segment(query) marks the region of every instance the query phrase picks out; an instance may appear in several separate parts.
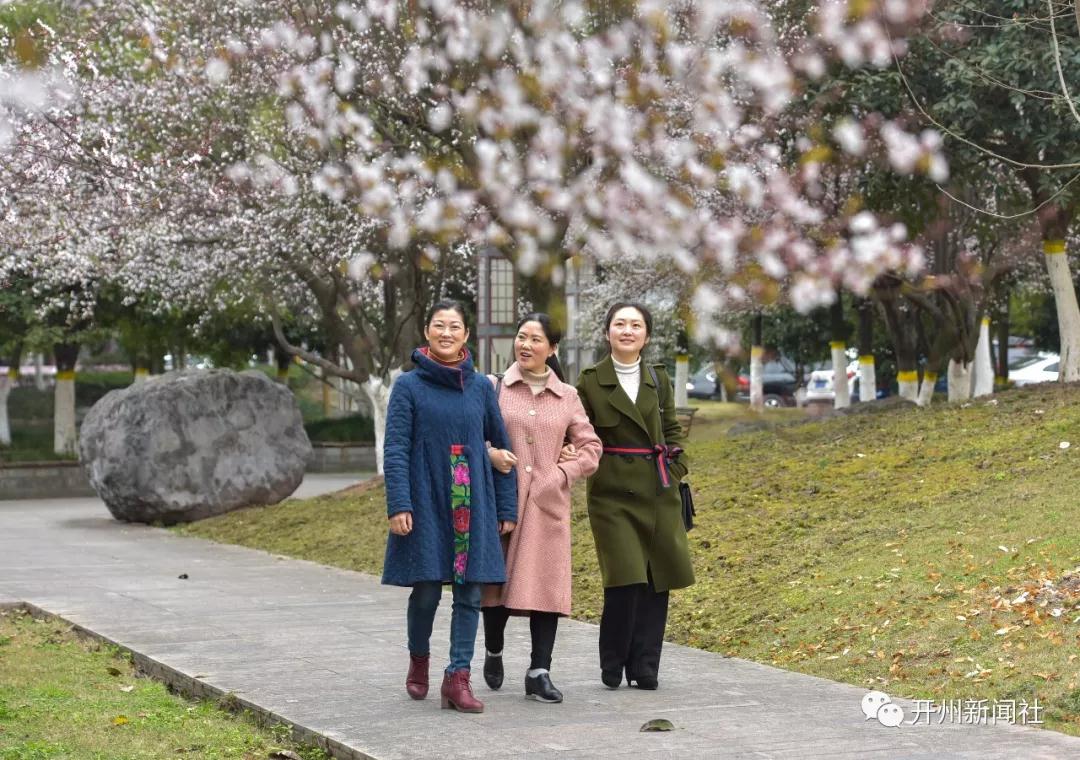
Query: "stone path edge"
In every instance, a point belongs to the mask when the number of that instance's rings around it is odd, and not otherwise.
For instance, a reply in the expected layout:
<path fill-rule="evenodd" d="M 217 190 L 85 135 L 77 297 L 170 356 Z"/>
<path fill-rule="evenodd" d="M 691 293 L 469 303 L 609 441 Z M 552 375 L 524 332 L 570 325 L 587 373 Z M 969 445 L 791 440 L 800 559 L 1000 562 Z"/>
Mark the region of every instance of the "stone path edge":
<path fill-rule="evenodd" d="M 129 655 L 134 666 L 139 674 L 165 684 L 173 691 L 189 699 L 207 699 L 219 702 L 225 700 L 240 709 L 248 711 L 260 726 L 288 725 L 291 730 L 291 738 L 298 744 L 320 748 L 336 760 L 378 760 L 378 758 L 343 744 L 296 722 L 278 715 L 267 709 L 232 692 L 225 690 L 168 666 L 119 642 L 31 603 L 20 601 L 0 601 L 0 612 L 23 612 L 38 620 L 56 621 L 68 626 L 81 637 L 110 645 Z"/>

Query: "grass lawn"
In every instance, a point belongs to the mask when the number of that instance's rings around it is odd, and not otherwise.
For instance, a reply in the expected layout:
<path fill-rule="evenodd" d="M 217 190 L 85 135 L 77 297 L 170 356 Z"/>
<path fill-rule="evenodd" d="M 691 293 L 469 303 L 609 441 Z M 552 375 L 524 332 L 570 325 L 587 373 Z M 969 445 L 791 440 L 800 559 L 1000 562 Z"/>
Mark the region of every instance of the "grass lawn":
<path fill-rule="evenodd" d="M 698 525 L 690 535 L 698 583 L 672 596 L 668 636 L 676 642 L 913 698 L 1039 701 L 1046 726 L 1080 736 L 1080 419 L 1080 388 L 1053 385 L 1012 391 L 964 405 L 938 404 L 930 409 L 898 408 L 728 435 L 743 413 L 725 405 L 703 403 L 694 423 L 690 448 Z M 183 532 L 372 573 L 380 572 L 386 531 L 383 489 L 377 485 L 366 490 L 233 513 L 183 528 Z M 598 621 L 603 596 L 580 486 L 574 501 L 574 615 L 582 620 Z M 784 422 L 799 413 L 780 409 L 763 419 Z"/>
<path fill-rule="evenodd" d="M 291 750 L 307 760 L 320 760 L 327 757 L 320 749 L 298 748 L 287 740 L 287 728 L 261 729 L 245 716 L 234 715 L 209 702 L 191 702 L 169 693 L 162 684 L 137 676 L 128 660 L 111 648 L 78 638 L 59 622 L 36 620 L 21 612 L 0 612 L 0 760 L 44 760 L 55 758 L 78 760 L 158 760 L 162 758 L 180 758 L 262 760 L 278 749 Z"/>

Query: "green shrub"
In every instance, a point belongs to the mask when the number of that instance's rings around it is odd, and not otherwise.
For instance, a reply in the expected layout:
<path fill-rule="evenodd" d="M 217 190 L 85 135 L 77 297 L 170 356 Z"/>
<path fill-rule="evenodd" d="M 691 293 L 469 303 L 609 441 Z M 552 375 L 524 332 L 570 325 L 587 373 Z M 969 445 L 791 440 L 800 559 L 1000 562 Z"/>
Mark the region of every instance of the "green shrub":
<path fill-rule="evenodd" d="M 311 442 L 361 442 L 370 443 L 374 441 L 374 428 L 372 419 L 360 414 L 333 419 L 324 419 L 306 423 L 305 429 Z"/>

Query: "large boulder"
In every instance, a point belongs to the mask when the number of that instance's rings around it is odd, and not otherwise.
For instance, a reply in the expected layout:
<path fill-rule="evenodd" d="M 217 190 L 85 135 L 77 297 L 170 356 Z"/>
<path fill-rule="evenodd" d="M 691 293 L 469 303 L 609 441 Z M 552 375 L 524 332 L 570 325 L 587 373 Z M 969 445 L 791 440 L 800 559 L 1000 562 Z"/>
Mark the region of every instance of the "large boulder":
<path fill-rule="evenodd" d="M 255 371 L 239 373 L 217 369 L 174 372 L 109 393 L 93 406 L 83 421 L 80 436 L 80 457 L 92 485 L 117 520 L 171 524 L 205 518 L 245 506 L 277 503 L 291 494 L 301 482 L 311 450 L 296 400 L 288 388 Z"/>

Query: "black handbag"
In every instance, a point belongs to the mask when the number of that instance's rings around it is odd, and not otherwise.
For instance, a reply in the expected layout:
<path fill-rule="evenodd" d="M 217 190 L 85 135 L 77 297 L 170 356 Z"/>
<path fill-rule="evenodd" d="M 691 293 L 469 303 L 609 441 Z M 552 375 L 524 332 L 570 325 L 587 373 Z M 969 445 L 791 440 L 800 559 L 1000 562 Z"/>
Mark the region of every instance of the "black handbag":
<path fill-rule="evenodd" d="M 680 481 L 679 488 L 683 523 L 686 531 L 689 532 L 694 526 L 694 518 L 696 515 L 691 489 L 688 483 Z M 657 389 L 659 411 L 661 420 L 661 443 L 666 447 L 666 438 L 663 434 L 663 419 L 662 406 L 659 401 L 659 390 L 660 386 L 655 369 L 650 365 L 646 365 L 652 378 L 654 385 Z"/>

